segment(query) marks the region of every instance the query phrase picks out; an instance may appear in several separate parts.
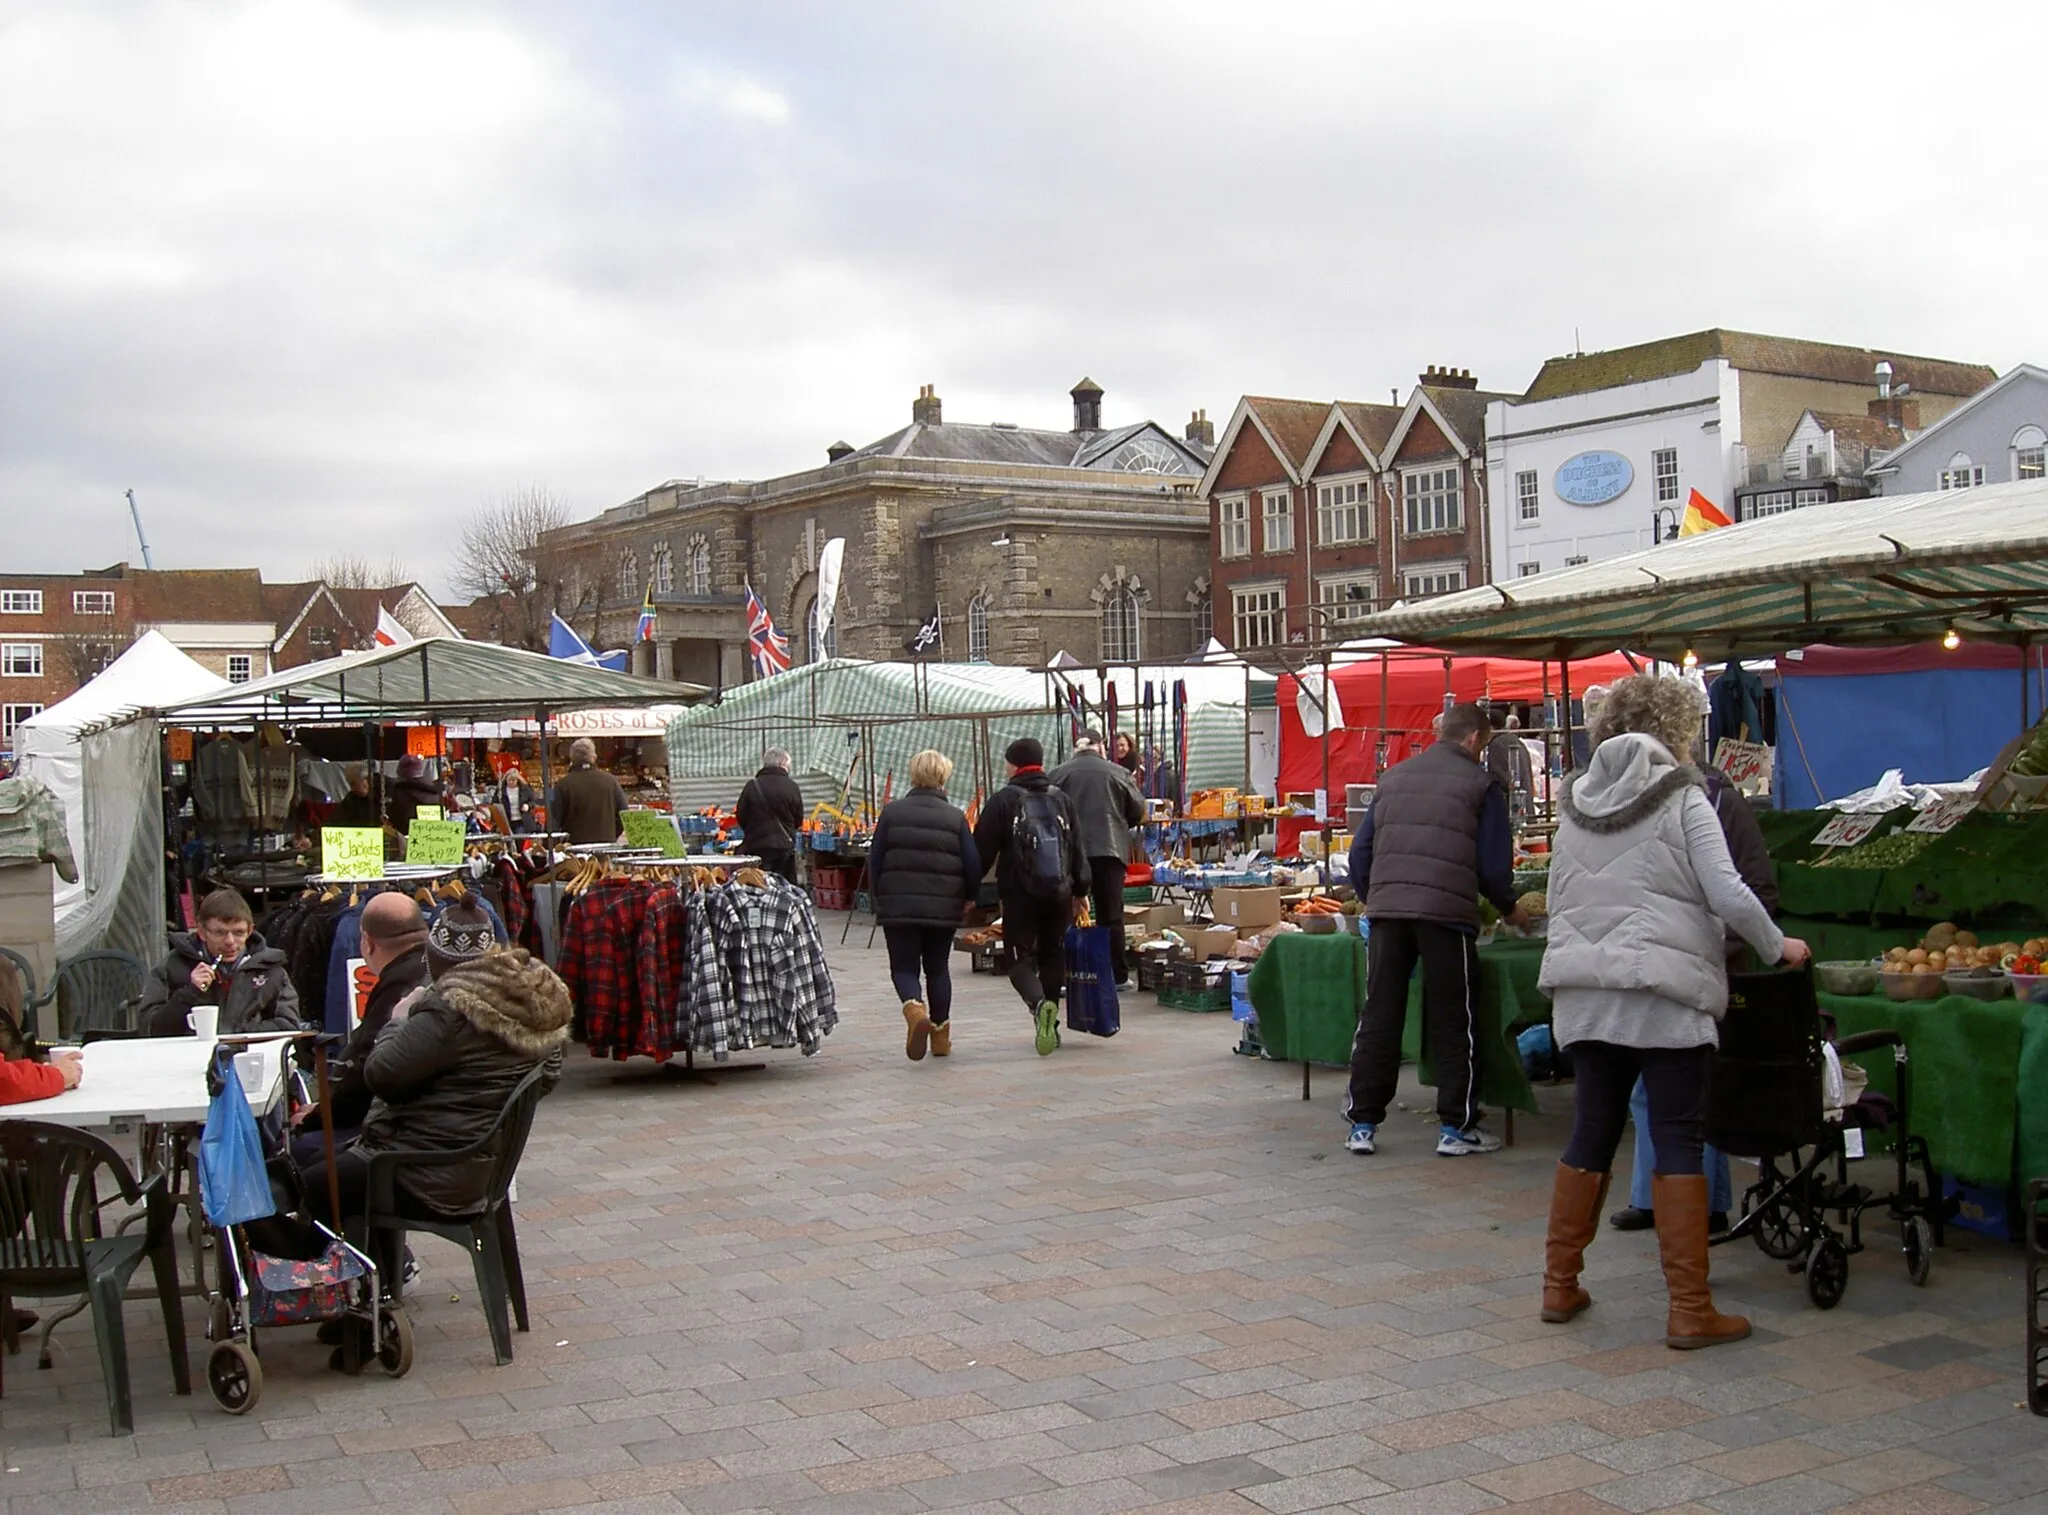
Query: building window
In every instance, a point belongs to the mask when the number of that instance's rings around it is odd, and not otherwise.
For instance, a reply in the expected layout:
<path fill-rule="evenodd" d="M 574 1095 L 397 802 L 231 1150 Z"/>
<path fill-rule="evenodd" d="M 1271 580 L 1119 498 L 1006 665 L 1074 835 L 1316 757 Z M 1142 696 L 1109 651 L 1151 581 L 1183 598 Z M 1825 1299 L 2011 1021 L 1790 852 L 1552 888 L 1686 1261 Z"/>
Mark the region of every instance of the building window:
<path fill-rule="evenodd" d="M 43 650 L 41 642 L 0 644 L 0 675 L 11 677 L 41 677 L 44 671 Z"/>
<path fill-rule="evenodd" d="M 1525 523 L 1538 521 L 1540 517 L 1540 486 L 1538 473 L 1533 470 L 1519 471 L 1515 476 L 1518 507 L 1518 520 Z"/>
<path fill-rule="evenodd" d="M 1339 481 L 1318 486 L 1318 538 L 1321 545 L 1328 546 L 1369 540 L 1372 534 L 1371 479 Z"/>
<path fill-rule="evenodd" d="M 1465 569 L 1463 563 L 1428 567 L 1418 571 L 1409 572 L 1406 576 L 1406 593 L 1409 598 L 1421 598 L 1454 592 L 1466 588 Z"/>
<path fill-rule="evenodd" d="M 1262 542 L 1264 553 L 1292 552 L 1294 545 L 1293 497 L 1290 490 L 1263 492 L 1261 497 L 1262 511 Z"/>
<path fill-rule="evenodd" d="M 1418 470 L 1403 475 L 1406 535 L 1461 530 L 1463 525 L 1458 466 L 1454 465 L 1442 468 Z"/>
<path fill-rule="evenodd" d="M 0 706 L 0 742 L 11 743 L 16 732 L 25 722 L 46 708 L 40 703 L 8 703 Z"/>
<path fill-rule="evenodd" d="M 1104 662 L 1137 662 L 1140 658 L 1140 621 L 1138 592 L 1126 582 L 1113 589 L 1103 603 L 1100 634 L 1101 656 Z"/>
<path fill-rule="evenodd" d="M 666 542 L 657 544 L 652 550 L 650 557 L 650 569 L 653 591 L 662 594 L 672 593 L 674 588 L 674 570 L 672 549 Z"/>
<path fill-rule="evenodd" d="M 1984 469 L 1979 465 L 1973 465 L 1967 454 L 1958 452 L 1951 459 L 1948 467 L 1940 472 L 1939 489 L 1945 491 L 1962 489 L 1981 485 L 1984 480 Z"/>
<path fill-rule="evenodd" d="M 1676 501 L 1680 498 L 1679 491 L 1679 474 L 1677 450 L 1673 448 L 1655 449 L 1652 454 L 1652 467 L 1655 501 L 1660 503 Z"/>
<path fill-rule="evenodd" d="M 308 634 L 308 642 L 309 650 L 318 656 L 332 656 L 338 651 L 338 636 L 335 627 L 309 627 Z"/>
<path fill-rule="evenodd" d="M 1794 491 L 1794 508 L 1803 508 L 1828 503 L 1830 498 L 1829 491 L 1824 488 L 1802 488 Z"/>
<path fill-rule="evenodd" d="M 1213 638 L 1213 596 L 1205 590 L 1196 596 L 1193 608 L 1194 651 L 1201 652 Z"/>
<path fill-rule="evenodd" d="M 688 591 L 693 595 L 709 595 L 712 589 L 711 550 L 708 542 L 700 540 L 693 543 L 689 550 L 688 575 Z"/>
<path fill-rule="evenodd" d="M 1585 554 L 1567 556 L 1563 565 L 1568 568 L 1584 565 L 1590 561 Z"/>
<path fill-rule="evenodd" d="M 1752 520 L 1789 512 L 1796 507 L 1795 492 L 1790 490 L 1776 490 L 1749 496 L 1743 505 L 1742 515 L 1744 520 Z"/>
<path fill-rule="evenodd" d="M 1241 558 L 1250 556 L 1249 499 L 1244 496 L 1218 498 L 1218 549 L 1222 558 Z"/>
<path fill-rule="evenodd" d="M 1530 577 L 1542 573 L 1540 561 L 1533 560 L 1523 561 L 1519 568 L 1519 576 Z"/>
<path fill-rule="evenodd" d="M 2026 426 L 2016 433 L 2012 443 L 2013 455 L 2012 477 L 2017 480 L 2048 478 L 2048 433 L 2038 426 Z"/>
<path fill-rule="evenodd" d="M 1371 614 L 1375 607 L 1378 590 L 1377 576 L 1370 572 L 1320 576 L 1317 581 L 1320 629 L 1325 639 L 1336 640 L 1350 624 Z"/>
<path fill-rule="evenodd" d="M 1235 646 L 1244 649 L 1283 645 L 1286 640 L 1286 598 L 1284 585 L 1265 588 L 1233 591 Z"/>
<path fill-rule="evenodd" d="M 251 680 L 253 672 L 252 654 L 231 654 L 226 658 L 227 678 L 230 683 L 244 683 Z"/>
<path fill-rule="evenodd" d="M 637 555 L 631 551 L 626 551 L 619 560 L 617 583 L 618 594 L 623 599 L 636 599 L 641 593 Z"/>
<path fill-rule="evenodd" d="M 41 614 L 43 609 L 43 594 L 41 590 L 12 589 L 0 591 L 0 612 L 18 614 Z"/>
<path fill-rule="evenodd" d="M 977 592 L 971 599 L 967 608 L 967 657 L 974 662 L 989 662 L 990 643 L 988 598 L 984 592 Z"/>
<path fill-rule="evenodd" d="M 818 600 L 813 594 L 803 606 L 797 644 L 800 654 L 798 661 L 805 663 L 822 662 L 836 657 L 838 645 L 838 621 L 836 616 L 826 628 L 822 639 L 817 634 L 816 618 L 818 610 Z"/>
<path fill-rule="evenodd" d="M 74 614 L 112 616 L 116 611 L 114 591 L 74 591 L 72 598 Z"/>

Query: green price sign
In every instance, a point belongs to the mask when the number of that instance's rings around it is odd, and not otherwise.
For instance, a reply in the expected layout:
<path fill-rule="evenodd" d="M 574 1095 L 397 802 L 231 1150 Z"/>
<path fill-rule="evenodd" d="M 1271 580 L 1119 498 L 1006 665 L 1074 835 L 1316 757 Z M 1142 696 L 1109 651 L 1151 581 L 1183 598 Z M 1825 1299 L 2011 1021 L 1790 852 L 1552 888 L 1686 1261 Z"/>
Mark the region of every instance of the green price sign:
<path fill-rule="evenodd" d="M 459 866 L 463 861 L 466 826 L 460 821 L 416 819 L 409 824 L 406 848 L 406 862 L 413 864 L 450 867 Z"/>
<path fill-rule="evenodd" d="M 328 876 L 344 880 L 374 880 L 383 876 L 385 862 L 383 832 L 378 828 L 329 827 L 321 828 L 322 867 Z"/>
<path fill-rule="evenodd" d="M 683 857 L 685 853 L 680 836 L 670 816 L 663 813 L 644 810 L 626 810 L 622 816 L 622 829 L 628 846 L 640 848 L 658 848 L 664 857 Z"/>

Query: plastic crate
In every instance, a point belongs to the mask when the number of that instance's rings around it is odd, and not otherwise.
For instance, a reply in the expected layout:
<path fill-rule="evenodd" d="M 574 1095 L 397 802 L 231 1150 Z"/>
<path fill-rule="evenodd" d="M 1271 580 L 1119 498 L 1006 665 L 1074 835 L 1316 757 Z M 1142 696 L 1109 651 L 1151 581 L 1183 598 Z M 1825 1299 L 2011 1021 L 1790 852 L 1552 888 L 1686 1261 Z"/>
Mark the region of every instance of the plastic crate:
<path fill-rule="evenodd" d="M 1171 1008 L 1200 1013 L 1227 1013 L 1231 1008 L 1231 987 L 1226 982 L 1213 988 L 1201 989 L 1181 989 L 1161 992 L 1161 1004 Z"/>
<path fill-rule="evenodd" d="M 1165 986 L 1169 969 L 1174 965 L 1155 954 L 1144 954 L 1136 958 L 1136 980 L 1138 988 L 1144 991 L 1157 992 Z"/>
<path fill-rule="evenodd" d="M 1153 892 L 1150 884 L 1126 885 L 1123 892 L 1123 899 L 1125 904 L 1148 904 L 1152 902 Z"/>
<path fill-rule="evenodd" d="M 855 895 L 851 887 L 830 885 L 823 881 L 814 880 L 813 887 L 814 903 L 818 909 L 839 911 L 853 909 Z"/>

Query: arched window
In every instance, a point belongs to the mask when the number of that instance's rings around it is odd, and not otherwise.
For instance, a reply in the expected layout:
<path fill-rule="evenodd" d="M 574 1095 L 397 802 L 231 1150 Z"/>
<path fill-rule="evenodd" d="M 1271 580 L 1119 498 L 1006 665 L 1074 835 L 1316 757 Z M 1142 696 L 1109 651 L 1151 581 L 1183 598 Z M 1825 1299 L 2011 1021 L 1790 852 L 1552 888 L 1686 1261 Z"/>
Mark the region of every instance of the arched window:
<path fill-rule="evenodd" d="M 985 592 L 977 592 L 970 601 L 967 610 L 967 658 L 974 662 L 988 662 L 990 649 L 988 599 Z"/>
<path fill-rule="evenodd" d="M 836 616 L 832 624 L 828 626 L 822 639 L 818 637 L 815 621 L 818 607 L 817 597 L 814 592 L 804 599 L 799 626 L 794 637 L 801 654 L 799 661 L 809 663 L 824 661 L 838 656 L 838 626 Z"/>
<path fill-rule="evenodd" d="M 689 549 L 688 570 L 688 592 L 693 595 L 708 595 L 712 589 L 711 554 L 709 543 L 700 538 L 692 543 Z"/>
<path fill-rule="evenodd" d="M 656 544 L 651 553 L 650 567 L 655 593 L 670 594 L 674 588 L 674 568 L 672 550 L 667 542 Z"/>
<path fill-rule="evenodd" d="M 2017 479 L 2040 479 L 2048 476 L 2048 435 L 2041 427 L 2029 425 L 2021 428 L 2015 435 L 2012 442 L 2012 478 Z"/>
<path fill-rule="evenodd" d="M 637 554 L 628 549 L 619 560 L 617 590 L 621 599 L 636 599 L 641 592 Z"/>
<path fill-rule="evenodd" d="M 1113 588 L 1103 601 L 1101 620 L 1101 655 L 1104 662 L 1136 663 L 1140 658 L 1140 621 L 1138 592 L 1126 581 Z"/>
<path fill-rule="evenodd" d="M 1952 455 L 1947 467 L 1940 472 L 1939 489 L 1943 491 L 1964 489 L 1984 483 L 1984 471 L 1981 465 L 1974 465 L 1968 454 L 1960 451 Z"/>
<path fill-rule="evenodd" d="M 1205 589 L 1196 595 L 1193 607 L 1193 629 L 1194 651 L 1201 652 L 1213 638 L 1213 597 Z"/>

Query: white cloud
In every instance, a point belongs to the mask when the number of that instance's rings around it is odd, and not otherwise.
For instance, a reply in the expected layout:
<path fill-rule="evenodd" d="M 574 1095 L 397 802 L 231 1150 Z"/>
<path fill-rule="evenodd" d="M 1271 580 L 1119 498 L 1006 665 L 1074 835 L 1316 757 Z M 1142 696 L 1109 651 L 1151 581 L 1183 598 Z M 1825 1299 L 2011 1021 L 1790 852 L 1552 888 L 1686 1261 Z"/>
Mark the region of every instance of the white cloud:
<path fill-rule="evenodd" d="M 692 63 L 678 70 L 674 86 L 676 98 L 688 107 L 708 110 L 738 121 L 784 126 L 793 118 L 791 104 L 784 94 L 744 74 Z"/>

